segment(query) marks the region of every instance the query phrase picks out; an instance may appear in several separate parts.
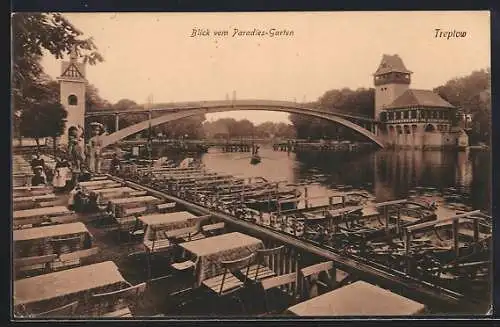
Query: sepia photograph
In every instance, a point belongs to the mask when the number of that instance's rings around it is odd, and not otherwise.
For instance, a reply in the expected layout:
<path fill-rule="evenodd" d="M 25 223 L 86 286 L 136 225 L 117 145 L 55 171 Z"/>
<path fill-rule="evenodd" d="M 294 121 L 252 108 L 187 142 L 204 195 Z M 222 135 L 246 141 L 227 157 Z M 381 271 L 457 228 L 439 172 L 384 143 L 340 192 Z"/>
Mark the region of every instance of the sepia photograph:
<path fill-rule="evenodd" d="M 274 318 L 411 317 L 489 317 L 493 301 L 491 57 L 490 11 L 341 11 L 333 12 L 224 12 L 215 13 L 119 12 L 14 12 L 11 16 L 11 207 L 11 320 L 172 319 Z"/>

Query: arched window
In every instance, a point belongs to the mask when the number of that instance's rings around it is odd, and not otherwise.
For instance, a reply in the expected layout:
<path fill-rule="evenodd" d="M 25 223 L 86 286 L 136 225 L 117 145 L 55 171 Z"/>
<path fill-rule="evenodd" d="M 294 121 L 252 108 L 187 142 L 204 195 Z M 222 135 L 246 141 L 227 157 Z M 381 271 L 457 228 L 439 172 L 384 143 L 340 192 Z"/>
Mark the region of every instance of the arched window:
<path fill-rule="evenodd" d="M 434 132 L 435 130 L 435 129 L 434 125 L 430 124 L 428 124 L 425 128 L 425 132 Z"/>
<path fill-rule="evenodd" d="M 77 105 L 78 103 L 78 99 L 76 95 L 72 95 L 68 96 L 68 104 L 71 105 Z"/>

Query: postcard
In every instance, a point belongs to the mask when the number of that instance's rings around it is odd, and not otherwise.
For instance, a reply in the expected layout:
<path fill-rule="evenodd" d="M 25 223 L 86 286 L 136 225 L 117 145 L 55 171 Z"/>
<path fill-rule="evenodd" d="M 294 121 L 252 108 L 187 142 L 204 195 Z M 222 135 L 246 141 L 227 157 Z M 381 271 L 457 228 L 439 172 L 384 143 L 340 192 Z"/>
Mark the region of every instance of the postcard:
<path fill-rule="evenodd" d="M 75 319 L 215 319 L 301 317 L 406 317 L 471 315 L 486 316 L 492 305 L 492 229 L 490 17 L 489 11 L 403 11 L 339 12 L 117 13 L 12 13 L 12 260 L 12 304 L 14 320 Z"/>

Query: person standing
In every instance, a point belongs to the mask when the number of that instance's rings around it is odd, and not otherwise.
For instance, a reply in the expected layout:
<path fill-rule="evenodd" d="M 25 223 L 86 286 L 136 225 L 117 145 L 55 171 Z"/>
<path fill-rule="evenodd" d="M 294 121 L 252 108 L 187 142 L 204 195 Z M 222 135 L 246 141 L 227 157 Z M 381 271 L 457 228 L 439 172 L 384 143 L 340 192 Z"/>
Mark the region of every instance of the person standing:
<path fill-rule="evenodd" d="M 68 181 L 71 181 L 70 173 L 71 174 L 70 166 L 67 160 L 63 158 L 58 158 L 55 167 L 55 172 L 54 176 L 53 183 L 52 183 L 55 189 L 59 191 L 63 191 L 67 189 L 68 185 Z"/>

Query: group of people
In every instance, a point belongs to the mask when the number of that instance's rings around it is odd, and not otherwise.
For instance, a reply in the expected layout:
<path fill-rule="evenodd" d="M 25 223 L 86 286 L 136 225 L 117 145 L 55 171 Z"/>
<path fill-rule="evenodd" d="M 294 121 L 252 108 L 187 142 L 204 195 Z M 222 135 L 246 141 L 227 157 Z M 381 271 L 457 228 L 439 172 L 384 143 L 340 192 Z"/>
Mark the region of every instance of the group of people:
<path fill-rule="evenodd" d="M 101 155 L 102 141 L 101 137 L 105 132 L 104 126 L 99 123 L 91 123 L 92 135 L 87 145 L 84 144 L 83 137 L 83 129 L 80 127 L 71 127 L 68 132 L 68 144 L 67 149 L 56 158 L 56 166 L 52 169 L 46 165 L 43 159 L 38 152 L 32 157 L 31 165 L 34 175 L 31 182 L 33 186 L 50 183 L 51 181 L 55 189 L 64 190 L 71 189 L 80 181 L 90 180 L 91 173 L 101 173 Z M 112 166 L 116 166 L 116 161 Z"/>

